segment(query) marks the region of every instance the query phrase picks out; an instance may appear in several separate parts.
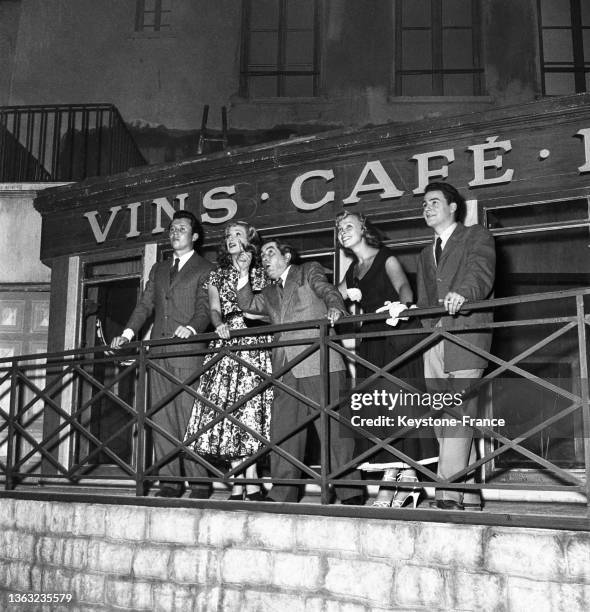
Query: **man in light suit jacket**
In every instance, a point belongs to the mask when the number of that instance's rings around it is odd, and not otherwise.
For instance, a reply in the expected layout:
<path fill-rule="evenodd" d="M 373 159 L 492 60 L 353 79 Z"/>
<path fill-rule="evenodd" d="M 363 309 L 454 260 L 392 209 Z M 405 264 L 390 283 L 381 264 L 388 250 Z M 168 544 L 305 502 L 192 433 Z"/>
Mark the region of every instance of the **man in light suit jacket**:
<path fill-rule="evenodd" d="M 328 281 L 320 265 L 315 262 L 307 262 L 300 265 L 293 263 L 297 254 L 291 247 L 276 240 L 264 242 L 261 249 L 262 264 L 273 284 L 267 286 L 260 293 L 254 294 L 249 283 L 248 271 L 252 254 L 246 252 L 239 258 L 240 278 L 238 285 L 238 303 L 241 309 L 250 313 L 268 316 L 272 324 L 280 324 L 319 319 L 327 317 L 332 325 L 346 312 L 342 298 L 337 288 Z M 275 386 L 271 420 L 271 441 L 278 441 L 307 417 L 316 413 L 310 407 L 279 388 Z M 282 375 L 280 381 L 315 402 L 320 402 L 322 379 L 320 372 L 320 351 L 316 351 Z M 332 469 L 351 461 L 353 452 L 353 438 L 341 438 L 331 418 L 330 437 L 330 452 Z M 330 351 L 329 360 L 331 401 L 338 399 L 345 380 L 345 367 L 341 356 L 334 351 Z M 298 478 L 300 469 L 277 453 L 271 453 L 271 476 L 278 479 Z M 277 372 L 287 363 L 306 349 L 306 345 L 293 345 L 272 349 L 273 372 Z M 303 460 L 306 441 L 306 427 L 280 444 L 281 448 L 299 460 Z M 298 487 L 286 485 L 273 485 L 270 501 L 298 502 Z M 337 487 L 337 494 L 343 504 L 363 503 L 360 489 L 351 487 Z M 317 330 L 313 329 L 285 331 L 277 335 L 276 341 L 307 338 L 317 340 Z M 319 434 L 319 418 L 314 422 Z M 354 472 L 343 478 L 354 478 Z"/>
<path fill-rule="evenodd" d="M 156 340 L 168 338 L 186 339 L 205 331 L 209 323 L 209 305 L 205 282 L 213 265 L 194 251 L 194 245 L 200 234 L 199 222 L 191 212 L 181 210 L 174 214 L 169 230 L 170 243 L 174 252 L 172 262 L 168 260 L 156 263 L 151 269 L 146 287 L 121 336 L 114 338 L 110 346 L 118 349 L 134 337 L 153 314 L 154 319 L 151 339 Z M 179 440 L 183 440 L 194 400 L 189 394 L 183 392 L 176 395 L 165 405 L 151 416 L 156 424 Z M 160 468 L 160 489 L 157 495 L 164 497 L 180 497 L 184 487 L 178 482 L 166 481 L 166 476 L 199 476 L 207 474 L 205 470 L 191 460 L 183 462 L 187 474 L 182 474 L 179 459 L 172 459 Z M 187 379 L 194 371 L 202 366 L 203 356 L 188 355 L 180 357 L 155 359 L 155 363 L 182 381 Z M 175 384 L 160 373 L 150 370 L 150 390 L 151 404 L 155 405 L 175 389 Z M 153 434 L 154 452 L 156 462 L 174 450 L 174 444 L 154 430 Z M 179 344 L 152 348 L 152 356 L 192 349 L 198 350 L 205 348 L 205 343 Z M 207 497 L 207 487 L 194 486 L 191 497 Z"/>
<path fill-rule="evenodd" d="M 452 185 L 445 183 L 430 183 L 425 190 L 423 207 L 426 224 L 434 230 L 434 242 L 423 249 L 419 257 L 417 273 L 418 306 L 426 308 L 443 305 L 450 316 L 422 320 L 425 326 L 452 330 L 466 325 L 481 326 L 477 331 L 457 334 L 458 338 L 466 341 L 481 349 L 488 351 L 491 344 L 491 331 L 484 328 L 494 319 L 492 311 L 475 311 L 471 313 L 462 311 L 465 302 L 481 301 L 492 297 L 495 274 L 495 249 L 493 237 L 488 230 L 479 225 L 466 227 L 461 221 L 465 215 L 465 200 Z M 448 340 L 444 340 L 429 349 L 424 356 L 425 377 L 430 390 L 458 392 L 466 388 L 467 379 L 480 378 L 487 364 L 486 359 Z M 434 427 L 439 443 L 438 475 L 446 479 L 475 460 L 472 428 L 461 426 L 454 427 Z M 482 508 L 478 493 L 464 493 L 459 490 L 445 490 L 436 488 L 436 500 L 431 504 L 434 508 L 457 510 Z M 477 398 L 472 398 L 456 411 L 476 417 Z"/>

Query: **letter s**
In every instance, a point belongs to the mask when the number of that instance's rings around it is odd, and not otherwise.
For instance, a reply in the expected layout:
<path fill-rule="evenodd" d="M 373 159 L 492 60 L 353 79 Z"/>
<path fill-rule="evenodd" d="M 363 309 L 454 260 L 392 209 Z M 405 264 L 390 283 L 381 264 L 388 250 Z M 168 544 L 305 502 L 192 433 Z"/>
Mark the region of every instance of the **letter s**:
<path fill-rule="evenodd" d="M 201 214 L 201 221 L 214 224 L 219 224 L 227 222 L 235 216 L 238 209 L 238 206 L 235 200 L 227 198 L 213 199 L 216 194 L 234 195 L 236 191 L 235 185 L 227 186 L 214 188 L 208 191 L 203 197 L 203 208 L 210 210 L 226 210 L 227 212 L 223 217 L 211 217 L 208 213 Z"/>

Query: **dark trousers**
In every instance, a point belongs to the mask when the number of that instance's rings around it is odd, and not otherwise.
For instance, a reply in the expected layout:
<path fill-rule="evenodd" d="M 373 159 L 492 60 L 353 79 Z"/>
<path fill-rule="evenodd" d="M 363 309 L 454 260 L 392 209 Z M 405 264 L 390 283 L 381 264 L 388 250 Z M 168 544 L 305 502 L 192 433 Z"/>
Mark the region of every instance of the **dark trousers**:
<path fill-rule="evenodd" d="M 175 447 L 183 441 L 192 410 L 194 397 L 183 391 L 152 415 L 152 419 L 157 425 L 177 439 L 178 443 L 172 441 L 153 430 L 153 444 L 155 461 L 157 462 L 170 453 L 174 451 Z M 207 475 L 207 471 L 199 464 L 191 460 L 181 460 L 182 454 L 176 451 L 176 456 L 159 468 L 160 483 L 169 486 L 181 486 L 181 483 L 170 481 L 166 483 L 166 476 L 177 477 L 181 476 L 196 477 Z M 152 370 L 150 374 L 150 383 L 151 403 L 152 407 L 176 388 L 175 383 L 159 373 Z M 156 362 L 181 381 L 186 380 L 200 365 L 197 361 L 192 368 L 176 367 L 171 359 L 163 359 Z"/>
<path fill-rule="evenodd" d="M 279 440 L 309 416 L 317 412 L 309 406 L 300 402 L 287 392 L 275 387 L 272 409 L 271 428 L 271 440 L 274 442 Z M 350 461 L 353 456 L 354 439 L 340 437 L 340 425 L 330 418 L 330 457 L 332 470 Z M 283 383 L 310 399 L 319 402 L 321 391 L 322 380 L 320 376 L 296 378 L 289 371 L 281 379 Z M 289 479 L 301 477 L 299 468 L 274 451 L 270 457 L 271 476 L 276 479 L 282 478 Z M 292 456 L 303 462 L 307 435 L 307 428 L 305 427 L 278 445 Z M 275 501 L 297 502 L 299 497 L 298 485 L 274 485 L 270 494 Z M 340 397 L 340 392 L 344 385 L 344 371 L 330 373 L 330 401 L 334 401 Z M 339 487 L 335 489 L 340 500 L 359 495 L 363 490 L 359 487 Z M 342 477 L 344 479 L 356 479 L 361 477 L 354 471 Z M 320 421 L 318 417 L 314 423 L 319 436 Z"/>

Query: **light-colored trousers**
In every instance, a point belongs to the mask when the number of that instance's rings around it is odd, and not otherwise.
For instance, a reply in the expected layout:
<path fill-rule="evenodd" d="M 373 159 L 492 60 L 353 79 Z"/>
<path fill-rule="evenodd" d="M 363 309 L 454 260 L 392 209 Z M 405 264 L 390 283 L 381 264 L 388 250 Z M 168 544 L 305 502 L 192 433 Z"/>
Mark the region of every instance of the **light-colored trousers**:
<path fill-rule="evenodd" d="M 476 452 L 473 440 L 473 429 L 462 425 L 455 426 L 435 426 L 435 431 L 439 444 L 439 458 L 437 475 L 446 479 L 476 460 Z M 453 393 L 462 391 L 465 385 L 462 380 L 481 378 L 483 374 L 484 369 L 469 369 L 444 372 L 444 342 L 440 341 L 424 353 L 424 373 L 427 387 L 430 392 L 448 392 Z M 445 499 L 472 504 L 480 504 L 480 493 L 476 491 L 449 490 L 437 488 L 435 498 L 440 499 Z M 477 416 L 477 396 L 466 401 L 457 411 L 471 416 Z M 466 479 L 467 484 L 474 482 L 473 475 Z M 445 415 L 441 410 L 441 417 Z"/>

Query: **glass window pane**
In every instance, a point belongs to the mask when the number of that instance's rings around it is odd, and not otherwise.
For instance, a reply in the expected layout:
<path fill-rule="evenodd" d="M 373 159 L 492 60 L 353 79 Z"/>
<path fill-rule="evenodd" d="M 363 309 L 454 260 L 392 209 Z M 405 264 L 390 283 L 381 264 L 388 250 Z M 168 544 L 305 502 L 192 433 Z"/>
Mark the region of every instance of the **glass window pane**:
<path fill-rule="evenodd" d="M 145 13 L 143 17 L 143 25 L 144 29 L 153 29 L 155 26 L 155 14 L 153 13 Z"/>
<path fill-rule="evenodd" d="M 445 74 L 443 78 L 443 95 L 448 96 L 470 96 L 474 95 L 474 74 Z"/>
<path fill-rule="evenodd" d="M 278 29 L 279 15 L 279 2 L 276 0 L 251 0 L 250 24 L 250 28 L 253 29 L 263 28 Z"/>
<path fill-rule="evenodd" d="M 545 91 L 547 95 L 559 95 L 575 93 L 575 84 L 574 75 L 571 73 L 545 73 Z"/>
<path fill-rule="evenodd" d="M 588 92 L 590 92 L 590 73 L 587 72 L 585 75 L 585 81 L 586 87 L 585 91 Z"/>
<path fill-rule="evenodd" d="M 395 243 L 408 242 L 410 235 L 413 240 L 432 238 L 432 230 L 425 224 L 422 215 L 419 218 L 399 219 L 375 220 L 374 223 L 384 235 L 386 244 L 390 246 Z M 410 246 L 412 247 L 404 247 L 404 251 L 414 251 L 416 258 L 421 247 Z M 413 261 L 410 270 L 416 271 L 416 261 Z M 408 270 L 404 267 L 407 273 Z"/>
<path fill-rule="evenodd" d="M 590 62 L 590 29 L 586 29 L 588 30 L 583 30 L 583 41 L 584 61 L 586 62 Z"/>
<path fill-rule="evenodd" d="M 588 202 L 585 198 L 572 200 L 558 201 L 539 204 L 525 204 L 507 207 L 491 208 L 486 210 L 486 225 L 489 229 L 496 228 L 515 228 L 530 226 L 532 218 L 535 223 L 553 223 L 558 224 L 570 221 L 585 221 L 589 220 Z"/>
<path fill-rule="evenodd" d="M 292 97 L 310 97 L 314 95 L 313 86 L 313 77 L 309 76 L 287 76 L 284 83 L 285 91 L 285 96 Z"/>
<path fill-rule="evenodd" d="M 255 76 L 249 78 L 248 82 L 249 84 L 248 89 L 249 97 L 252 98 L 277 97 L 277 81 L 275 76 L 263 77 L 265 76 Z"/>
<path fill-rule="evenodd" d="M 144 0 L 144 12 L 154 12 L 156 8 L 156 0 Z"/>
<path fill-rule="evenodd" d="M 333 257 L 334 245 L 334 235 L 332 230 L 306 230 L 303 234 L 300 227 L 294 226 L 275 229 L 269 229 L 264 232 L 265 239 L 276 238 L 282 238 L 296 249 L 302 258 L 309 256 L 313 256 L 322 252 Z M 333 262 L 326 267 L 333 270 Z M 325 183 L 324 188 L 321 193 L 325 195 Z M 324 260 L 321 265 L 325 265 Z"/>
<path fill-rule="evenodd" d="M 402 0 L 402 27 L 429 27 L 431 24 L 431 0 Z"/>
<path fill-rule="evenodd" d="M 269 66 L 276 67 L 277 63 L 277 56 L 278 36 L 278 32 L 252 32 L 250 38 L 249 66 Z"/>
<path fill-rule="evenodd" d="M 162 12 L 170 12 L 172 7 L 171 6 L 172 0 L 161 0 L 161 8 Z"/>
<path fill-rule="evenodd" d="M 443 69 L 467 69 L 473 67 L 472 34 L 471 30 L 445 30 L 443 33 L 443 58 L 442 56 Z"/>
<path fill-rule="evenodd" d="M 287 66 L 293 66 L 293 64 L 305 64 L 311 67 L 313 64 L 313 32 L 301 32 L 288 32 L 286 38 L 286 57 L 285 62 Z"/>
<path fill-rule="evenodd" d="M 543 30 L 543 50 L 545 62 L 573 62 L 572 38 L 570 30 Z"/>
<path fill-rule="evenodd" d="M 552 26 L 566 26 L 571 27 L 571 22 L 570 5 L 569 0 L 541 0 L 541 9 L 542 23 L 543 27 Z M 582 0 L 583 5 L 586 0 Z"/>
<path fill-rule="evenodd" d="M 443 27 L 450 26 L 472 26 L 471 0 L 445 0 L 441 3 L 442 13 Z"/>
<path fill-rule="evenodd" d="M 141 259 L 131 257 L 98 262 L 89 262 L 85 264 L 84 271 L 84 278 L 91 279 L 102 277 L 112 277 L 121 274 L 126 274 L 141 273 Z"/>
<path fill-rule="evenodd" d="M 586 0 L 582 0 L 581 4 L 582 24 L 585 26 L 590 26 L 590 3 Z"/>
<path fill-rule="evenodd" d="M 160 26 L 161 28 L 165 28 L 170 26 L 171 18 L 171 13 L 169 12 L 162 12 L 160 16 Z"/>
<path fill-rule="evenodd" d="M 421 31 L 403 31 L 402 36 L 402 68 L 405 70 L 425 70 L 432 69 L 431 33 L 427 30 Z"/>
<path fill-rule="evenodd" d="M 313 29 L 314 25 L 314 0 L 291 0 L 287 5 L 287 28 L 296 28 Z"/>
<path fill-rule="evenodd" d="M 424 75 L 402 75 L 401 80 L 401 90 L 400 95 L 407 96 L 429 96 L 434 95 L 432 81 L 432 75 L 428 74 Z"/>

